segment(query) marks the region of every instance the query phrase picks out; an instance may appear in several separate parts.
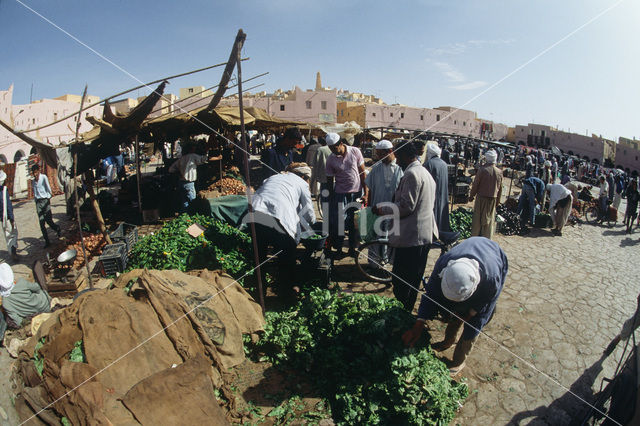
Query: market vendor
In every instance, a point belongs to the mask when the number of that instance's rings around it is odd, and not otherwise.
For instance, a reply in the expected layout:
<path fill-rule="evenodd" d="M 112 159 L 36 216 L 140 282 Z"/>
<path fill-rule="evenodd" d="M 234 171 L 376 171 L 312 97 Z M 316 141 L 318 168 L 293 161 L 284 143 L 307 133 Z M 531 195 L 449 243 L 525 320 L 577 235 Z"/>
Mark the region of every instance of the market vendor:
<path fill-rule="evenodd" d="M 531 226 L 535 224 L 536 208 L 536 203 L 542 203 L 545 193 L 546 186 L 541 179 L 531 176 L 522 181 L 522 194 L 520 195 L 518 207 L 518 213 L 520 216 L 522 225 L 524 226 L 528 217 Z"/>
<path fill-rule="evenodd" d="M 0 263 L 0 295 L 2 298 L 2 310 L 5 318 L 0 318 L 0 341 L 1 341 L 7 328 L 16 329 L 22 326 L 23 320 L 42 313 L 50 311 L 50 296 L 36 283 L 31 282 L 21 277 L 16 281 L 11 267 L 5 263 Z"/>
<path fill-rule="evenodd" d="M 484 237 L 471 237 L 450 250 L 439 258 L 427 283 L 418 311 L 418 318 L 412 329 L 404 333 L 402 338 L 405 345 L 412 346 L 417 342 L 423 333 L 425 321 L 433 319 L 439 314 L 447 321 L 444 340 L 431 346 L 435 351 L 441 352 L 453 346 L 456 341 L 457 335 L 464 322 L 464 329 L 454 351 L 453 358 L 449 365 L 451 375 L 456 375 L 464 368 L 466 360 L 480 332 L 492 318 L 508 272 L 508 264 L 507 257 L 497 243 Z"/>
<path fill-rule="evenodd" d="M 267 259 L 267 248 L 271 245 L 278 254 L 279 271 L 278 282 L 283 293 L 292 295 L 293 285 L 293 274 L 296 263 L 295 250 L 300 240 L 301 232 L 306 229 L 316 220 L 309 188 L 309 181 L 311 174 L 311 169 L 304 163 L 293 163 L 287 168 L 287 172 L 277 174 L 265 180 L 262 185 L 255 193 L 251 202 L 254 213 L 252 218 L 251 212 L 244 217 L 243 222 L 250 223 L 252 219 L 255 224 L 259 260 L 261 264 Z"/>
<path fill-rule="evenodd" d="M 178 210 L 180 213 L 186 212 L 190 202 L 196 198 L 195 182 L 197 179 L 197 166 L 205 163 L 209 160 L 206 155 L 199 155 L 195 153 L 196 148 L 195 144 L 190 144 L 187 149 L 187 153 L 181 156 L 180 159 L 174 162 L 169 169 L 169 173 L 179 173 L 180 181 L 180 200 Z"/>
<path fill-rule="evenodd" d="M 265 179 L 273 175 L 286 170 L 287 167 L 293 162 L 294 150 L 297 144 L 301 142 L 303 138 L 303 135 L 297 127 L 291 127 L 286 130 L 283 136 L 276 141 L 275 146 L 263 151 L 261 158 L 261 162 L 263 165 L 263 176 Z"/>

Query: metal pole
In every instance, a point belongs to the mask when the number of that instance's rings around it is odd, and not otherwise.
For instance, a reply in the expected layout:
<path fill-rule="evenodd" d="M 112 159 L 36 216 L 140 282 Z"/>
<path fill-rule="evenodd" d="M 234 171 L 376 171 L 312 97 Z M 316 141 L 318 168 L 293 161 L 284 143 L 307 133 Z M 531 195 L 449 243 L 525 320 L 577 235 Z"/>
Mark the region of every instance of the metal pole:
<path fill-rule="evenodd" d="M 247 144 L 245 132 L 242 87 L 242 78 L 240 57 L 241 53 L 241 45 L 237 50 L 237 71 L 239 104 L 241 140 L 243 149 L 245 176 L 248 205 L 248 210 L 254 254 L 254 261 L 256 266 L 255 271 L 258 286 L 259 300 L 263 313 L 265 312 L 264 298 L 259 255 L 258 250 L 254 217 L 254 212 L 252 204 L 249 167 L 249 158 L 247 152 Z M 243 30 L 239 30 L 239 35 Z"/>
<path fill-rule="evenodd" d="M 135 142 L 136 167 L 137 183 L 138 206 L 139 213 L 142 213 L 141 195 L 141 191 L 140 182 L 141 181 L 140 158 L 139 145 L 138 136 L 136 133 Z"/>
<path fill-rule="evenodd" d="M 77 219 L 82 251 L 90 289 L 93 289 L 93 284 L 90 271 L 88 264 L 88 258 L 84 241 L 83 236 L 78 193 L 77 186 L 77 166 L 78 158 L 77 151 L 74 155 L 74 171 L 73 175 L 75 203 Z M 86 98 L 87 90 L 87 84 L 85 86 L 80 105 L 80 109 L 78 112 L 78 120 L 77 118 L 75 137 L 77 141 L 78 138 L 80 125 L 81 123 L 81 117 L 84 103 Z"/>

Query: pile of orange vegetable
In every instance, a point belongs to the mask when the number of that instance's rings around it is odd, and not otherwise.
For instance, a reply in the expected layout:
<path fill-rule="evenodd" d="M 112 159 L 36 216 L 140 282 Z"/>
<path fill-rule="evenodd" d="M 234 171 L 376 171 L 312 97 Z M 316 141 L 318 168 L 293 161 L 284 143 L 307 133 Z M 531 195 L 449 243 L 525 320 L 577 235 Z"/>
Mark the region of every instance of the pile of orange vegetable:
<path fill-rule="evenodd" d="M 217 181 L 210 186 L 207 190 L 217 190 L 224 195 L 242 195 L 246 193 L 246 186 L 239 180 L 231 178 L 224 178 Z"/>
<path fill-rule="evenodd" d="M 100 255 L 104 246 L 107 244 L 102 234 L 84 234 L 83 239 L 89 262 L 94 257 Z M 74 236 L 69 242 L 69 244 L 63 251 L 74 249 L 77 251 L 77 256 L 72 266 L 75 270 L 84 264 L 84 258 L 82 249 L 82 245 L 78 236 Z"/>

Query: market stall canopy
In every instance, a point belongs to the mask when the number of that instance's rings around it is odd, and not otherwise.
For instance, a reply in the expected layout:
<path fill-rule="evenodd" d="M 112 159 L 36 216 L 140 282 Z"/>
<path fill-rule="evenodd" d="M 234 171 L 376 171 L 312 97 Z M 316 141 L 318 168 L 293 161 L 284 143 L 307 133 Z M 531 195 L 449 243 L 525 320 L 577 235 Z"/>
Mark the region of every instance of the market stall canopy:
<path fill-rule="evenodd" d="M 240 126 L 240 110 L 238 106 L 221 106 L 209 111 L 207 106 L 176 115 L 154 118 L 144 123 L 142 134 L 152 139 L 154 135 L 162 135 L 168 139 L 176 139 L 180 137 L 209 133 L 213 130 L 229 129 L 238 130 Z M 299 122 L 285 120 L 269 115 L 265 110 L 255 107 L 246 107 L 244 111 L 244 120 L 246 129 L 265 130 L 306 124 Z"/>
<path fill-rule="evenodd" d="M 282 119 L 268 114 L 266 110 L 255 107 L 244 107 L 245 114 L 250 114 L 255 120 L 252 126 L 247 127 L 251 129 L 261 130 L 272 129 L 276 127 L 304 126 L 309 124 L 308 123 L 289 120 Z"/>
<path fill-rule="evenodd" d="M 354 121 L 351 121 L 343 123 L 321 124 L 317 125 L 321 129 L 326 133 L 331 133 L 331 132 L 339 134 L 341 137 L 346 139 L 349 145 L 352 145 L 354 140 L 355 135 L 359 134 L 363 131 L 362 127 Z"/>
<path fill-rule="evenodd" d="M 131 139 L 139 130 L 142 123 L 161 97 L 168 82 L 164 81 L 137 106 L 126 115 L 115 115 L 111 110 L 109 103 L 105 102 L 102 119 L 87 116 L 87 120 L 95 126 L 90 131 L 83 133 L 71 147 L 72 153 L 78 155 L 77 173 L 81 174 L 96 166 L 100 160 L 119 153 L 119 145 Z"/>

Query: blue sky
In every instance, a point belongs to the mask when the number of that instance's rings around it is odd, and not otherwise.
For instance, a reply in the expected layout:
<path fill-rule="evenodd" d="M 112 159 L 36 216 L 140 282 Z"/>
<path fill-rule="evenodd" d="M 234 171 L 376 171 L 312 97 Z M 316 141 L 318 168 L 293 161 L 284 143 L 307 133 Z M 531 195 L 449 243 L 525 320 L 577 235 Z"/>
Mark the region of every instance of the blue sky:
<path fill-rule="evenodd" d="M 375 94 L 386 102 L 428 107 L 450 105 L 478 111 L 479 116 L 508 124 L 543 123 L 581 133 L 596 133 L 611 138 L 640 136 L 640 121 L 636 118 L 640 96 L 640 46 L 637 25 L 640 20 L 640 2 L 633 0 L 516 0 L 454 1 L 438 0 L 392 1 L 362 0 L 323 0 L 162 1 L 20 0 L 144 82 L 226 60 L 237 29 L 242 28 L 248 35 L 243 54 L 252 58 L 242 66 L 245 77 L 268 71 L 269 75 L 261 79 L 267 91 L 297 85 L 304 89 L 314 87 L 316 71 L 321 71 L 324 85 Z M 139 83 L 41 19 L 16 0 L 0 0 L 0 90 L 14 84 L 14 103 L 28 103 L 33 82 L 35 99 L 81 92 L 87 82 L 90 94 L 104 97 Z M 180 87 L 217 84 L 220 72 L 215 70 L 173 81 L 167 91 L 177 94 Z M 492 85 L 609 7 L 615 7 L 497 85 Z"/>

